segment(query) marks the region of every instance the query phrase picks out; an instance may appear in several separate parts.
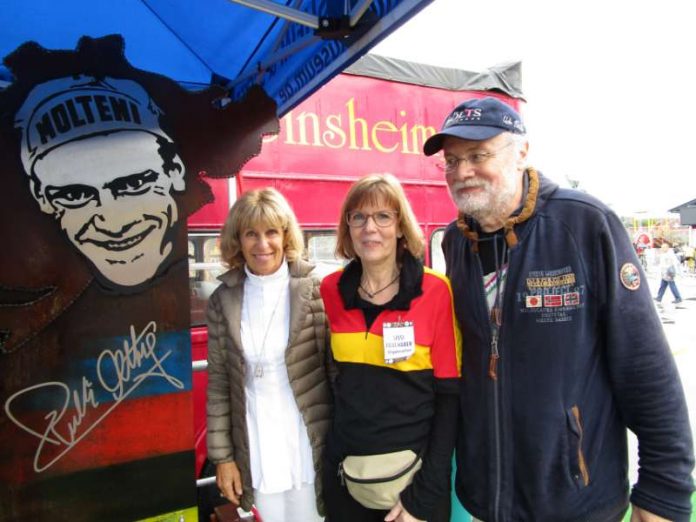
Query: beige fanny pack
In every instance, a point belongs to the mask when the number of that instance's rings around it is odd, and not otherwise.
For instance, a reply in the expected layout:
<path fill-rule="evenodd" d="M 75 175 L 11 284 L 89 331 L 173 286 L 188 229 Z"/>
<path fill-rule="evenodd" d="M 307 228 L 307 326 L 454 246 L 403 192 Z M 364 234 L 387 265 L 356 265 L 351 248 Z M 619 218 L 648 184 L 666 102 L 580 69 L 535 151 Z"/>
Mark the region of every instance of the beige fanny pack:
<path fill-rule="evenodd" d="M 339 466 L 339 476 L 353 498 L 363 506 L 372 509 L 390 510 L 399 500 L 399 495 L 412 481 L 415 474 L 422 466 L 422 459 L 413 450 L 405 450 L 390 453 L 361 456 L 347 456 Z"/>

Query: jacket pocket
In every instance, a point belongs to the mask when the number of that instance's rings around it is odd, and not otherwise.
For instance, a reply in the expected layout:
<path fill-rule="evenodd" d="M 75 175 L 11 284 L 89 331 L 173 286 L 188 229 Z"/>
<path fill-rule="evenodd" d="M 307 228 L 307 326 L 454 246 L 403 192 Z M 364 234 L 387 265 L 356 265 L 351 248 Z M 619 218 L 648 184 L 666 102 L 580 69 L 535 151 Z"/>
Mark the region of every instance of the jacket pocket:
<path fill-rule="evenodd" d="M 583 451 L 583 441 L 584 437 L 582 421 L 578 405 L 573 405 L 566 413 L 568 428 L 568 435 L 569 467 L 573 480 L 578 487 L 584 487 L 589 485 L 590 479 L 585 457 Z"/>

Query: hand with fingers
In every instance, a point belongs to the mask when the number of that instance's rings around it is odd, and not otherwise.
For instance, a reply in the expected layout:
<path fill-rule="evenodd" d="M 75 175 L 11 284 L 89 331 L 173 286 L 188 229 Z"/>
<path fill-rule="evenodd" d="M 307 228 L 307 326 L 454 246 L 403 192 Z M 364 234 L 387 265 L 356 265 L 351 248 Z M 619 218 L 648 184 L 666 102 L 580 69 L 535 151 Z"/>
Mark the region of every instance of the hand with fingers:
<path fill-rule="evenodd" d="M 425 522 L 421 520 L 414 517 L 405 509 L 400 500 L 390 511 L 385 518 L 385 522 Z"/>
<path fill-rule="evenodd" d="M 631 514 L 630 522 L 670 522 L 669 520 L 640 508 L 633 504 L 632 503 L 631 508 L 632 513 Z"/>
<path fill-rule="evenodd" d="M 216 467 L 216 479 L 217 485 L 221 492 L 221 496 L 225 497 L 233 503 L 239 506 L 242 493 L 242 481 L 239 469 L 235 461 L 219 463 Z"/>

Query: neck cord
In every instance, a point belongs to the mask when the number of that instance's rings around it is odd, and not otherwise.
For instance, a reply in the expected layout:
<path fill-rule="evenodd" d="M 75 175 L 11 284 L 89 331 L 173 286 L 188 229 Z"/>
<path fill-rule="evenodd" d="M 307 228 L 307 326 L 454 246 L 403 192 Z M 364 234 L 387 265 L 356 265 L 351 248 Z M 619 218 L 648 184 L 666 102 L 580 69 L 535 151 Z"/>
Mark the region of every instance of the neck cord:
<path fill-rule="evenodd" d="M 371 300 L 375 296 L 388 288 L 394 284 L 398 280 L 400 275 L 400 271 L 397 271 L 396 275 L 388 284 L 381 288 L 373 292 L 368 291 L 363 285 L 362 278 L 359 287 Z M 367 282 L 367 278 L 365 278 L 365 282 Z"/>
<path fill-rule="evenodd" d="M 278 298 L 273 309 L 269 320 L 266 326 L 260 350 L 257 348 L 253 333 L 254 329 L 251 323 L 251 318 L 249 315 L 250 337 L 252 344 L 253 351 L 257 356 L 257 360 L 254 366 L 254 378 L 262 378 L 264 374 L 263 365 L 263 359 L 265 352 L 267 338 L 275 315 L 283 296 L 286 294 L 284 289 L 279 292 Z"/>
<path fill-rule="evenodd" d="M 493 305 L 490 311 L 490 319 L 492 339 L 491 340 L 491 352 L 489 358 L 488 376 L 493 380 L 497 380 L 497 365 L 500 358 L 498 347 L 499 334 L 502 323 L 502 313 L 503 305 L 501 297 L 502 291 L 501 286 L 503 283 L 504 272 L 508 253 L 508 247 L 507 242 L 503 242 L 503 249 L 502 256 L 498 256 L 498 241 L 494 239 L 493 243 L 495 266 L 495 297 Z"/>

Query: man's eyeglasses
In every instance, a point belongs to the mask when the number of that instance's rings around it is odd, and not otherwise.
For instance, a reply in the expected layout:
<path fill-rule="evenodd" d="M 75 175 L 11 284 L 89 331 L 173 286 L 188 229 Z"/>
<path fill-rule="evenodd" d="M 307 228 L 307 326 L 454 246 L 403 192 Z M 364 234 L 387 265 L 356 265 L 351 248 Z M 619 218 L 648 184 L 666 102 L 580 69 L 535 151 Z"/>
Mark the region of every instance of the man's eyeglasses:
<path fill-rule="evenodd" d="M 446 156 L 441 167 L 445 172 L 447 174 L 452 174 L 457 172 L 462 163 L 474 166 L 479 165 L 496 156 L 500 152 L 514 143 L 511 141 L 505 145 L 494 151 L 488 152 L 475 152 L 463 157 L 458 157 L 450 154 Z"/>
<path fill-rule="evenodd" d="M 346 218 L 348 226 L 354 228 L 360 228 L 365 226 L 370 216 L 378 227 L 388 227 L 394 223 L 398 215 L 398 211 L 388 210 L 382 210 L 370 214 L 359 211 L 352 211 L 347 213 Z"/>

